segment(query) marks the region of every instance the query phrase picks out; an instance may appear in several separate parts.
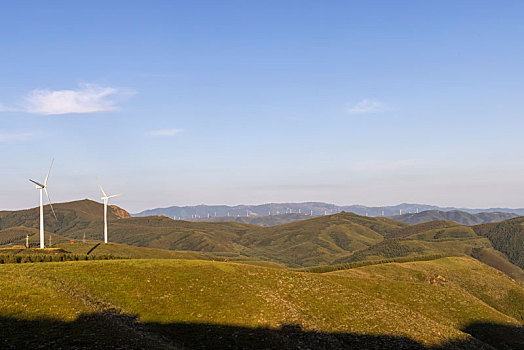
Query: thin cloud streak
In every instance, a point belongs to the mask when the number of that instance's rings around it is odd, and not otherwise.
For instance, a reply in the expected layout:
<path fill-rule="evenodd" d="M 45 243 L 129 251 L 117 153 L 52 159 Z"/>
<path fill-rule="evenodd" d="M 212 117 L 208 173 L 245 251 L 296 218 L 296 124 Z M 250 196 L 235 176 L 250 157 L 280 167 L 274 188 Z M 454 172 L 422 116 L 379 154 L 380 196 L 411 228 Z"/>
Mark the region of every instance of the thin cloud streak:
<path fill-rule="evenodd" d="M 382 112 L 386 110 L 385 104 L 377 100 L 371 99 L 366 98 L 358 102 L 352 106 L 347 109 L 348 114 L 368 114 Z"/>
<path fill-rule="evenodd" d="M 0 142 L 17 141 L 22 141 L 27 140 L 33 137 L 34 135 L 35 134 L 28 132 L 24 132 L 26 133 L 0 133 Z"/>

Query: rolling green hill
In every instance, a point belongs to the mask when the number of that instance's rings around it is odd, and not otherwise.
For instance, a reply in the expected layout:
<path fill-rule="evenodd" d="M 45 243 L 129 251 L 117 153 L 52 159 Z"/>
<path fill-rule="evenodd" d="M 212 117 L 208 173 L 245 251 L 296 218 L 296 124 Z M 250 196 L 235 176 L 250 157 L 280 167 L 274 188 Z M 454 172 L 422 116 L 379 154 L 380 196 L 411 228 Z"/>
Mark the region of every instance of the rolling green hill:
<path fill-rule="evenodd" d="M 524 218 L 520 217 L 499 223 L 495 223 L 475 226 L 473 228 L 477 234 L 488 238 L 492 244 L 494 248 L 503 253 L 514 264 L 524 269 Z"/>
<path fill-rule="evenodd" d="M 368 218 L 349 213 L 342 213 L 330 216 L 325 216 L 283 225 L 268 227 L 232 222 L 191 222 L 171 219 L 162 216 L 144 217 L 122 217 L 113 213 L 109 219 L 109 235 L 112 242 L 151 248 L 207 252 L 219 256 L 239 259 L 266 260 L 297 267 L 328 263 L 351 253 L 356 250 L 363 249 L 383 240 L 385 236 L 391 235 L 408 225 L 383 218 Z M 58 222 L 52 217 L 46 217 L 46 231 L 65 237 L 64 241 L 71 239 L 81 240 L 85 237 L 89 240 L 102 239 L 102 204 L 85 200 L 73 202 L 57 204 L 55 210 L 58 217 Z M 0 213 L 0 239 L 13 236 L 8 230 L 24 226 L 32 228 L 37 226 L 38 218 L 36 209 L 24 211 Z M 21 233 L 17 241 L 19 245 L 23 236 Z"/>
<path fill-rule="evenodd" d="M 486 212 L 474 214 L 457 210 L 446 211 L 434 210 L 430 210 L 417 213 L 410 213 L 401 215 L 391 216 L 390 218 L 396 221 L 399 221 L 413 225 L 427 222 L 443 220 L 450 221 L 463 225 L 475 225 L 488 223 L 499 222 L 517 217 L 518 215 L 512 213 L 498 212 Z"/>
<path fill-rule="evenodd" d="M 84 200 L 62 203 L 57 203 L 53 205 L 57 218 L 53 216 L 49 205 L 44 206 L 44 217 L 45 231 L 51 232 L 64 236 L 69 236 L 68 234 L 74 232 L 80 235 L 86 234 L 88 238 L 99 239 L 103 238 L 103 204 L 88 199 Z M 33 208 L 31 209 L 16 211 L 0 211 L 0 230 L 20 226 L 35 228 L 39 227 L 39 208 Z M 108 222 L 117 221 L 123 218 L 128 218 L 131 216 L 124 210 L 115 206 L 108 206 Z"/>
<path fill-rule="evenodd" d="M 311 266 L 323 263 L 330 263 L 357 250 L 365 249 L 383 240 L 385 236 L 393 234 L 407 225 L 383 218 L 369 218 L 350 213 L 341 213 L 329 216 L 324 216 L 289 224 L 257 229 L 243 235 L 239 242 L 243 246 L 249 248 L 244 250 L 245 254 L 253 254 L 259 257 L 280 262 L 290 266 Z"/>
<path fill-rule="evenodd" d="M 476 234 L 479 228 L 459 225 L 443 221 L 439 221 L 411 226 L 404 229 L 393 238 L 386 239 L 368 248 L 357 251 L 332 263 L 340 264 L 352 262 L 406 257 L 443 255 L 448 256 L 470 256 L 502 271 L 518 281 L 524 281 L 524 270 L 499 251 L 495 249 L 492 241 L 486 237 Z"/>
<path fill-rule="evenodd" d="M 379 265 L 323 274 L 308 273 L 221 262 L 194 260 L 120 260 L 11 265 L 0 265 L 0 280 L 11 282 L 0 284 L 0 348 L 60 347 L 65 348 L 128 348 L 173 349 L 187 348 L 240 349 L 296 348 L 319 349 L 364 348 L 498 349 L 521 348 L 524 344 L 523 321 L 524 289 L 505 275 L 471 258 L 448 258 L 432 261 Z"/>
<path fill-rule="evenodd" d="M 239 216 L 235 217 L 231 216 L 217 217 L 202 218 L 189 220 L 187 221 L 200 222 L 232 222 L 243 223 L 261 226 L 266 227 L 274 226 L 306 220 L 313 218 L 315 216 L 297 213 L 290 213 L 286 214 L 273 215 L 259 216 Z"/>
<path fill-rule="evenodd" d="M 268 264 L 279 264 L 295 268 L 362 261 L 421 256 L 472 256 L 507 273 L 517 280 L 524 280 L 524 259 L 522 254 L 524 243 L 522 228 L 523 219 L 517 218 L 497 224 L 488 224 L 471 227 L 448 221 L 435 221 L 413 225 L 382 218 L 367 217 L 345 212 L 328 216 L 322 216 L 296 222 L 268 227 L 234 222 L 194 222 L 175 220 L 162 216 L 142 217 L 131 217 L 120 208 L 112 207 L 109 216 L 109 233 L 110 241 L 121 244 L 122 257 L 137 257 L 162 258 L 170 255 L 165 251 L 189 251 L 207 254 L 218 260 L 245 261 Z M 83 201 L 56 204 L 57 221 L 46 213 L 46 246 L 50 237 L 54 244 L 67 244 L 72 239 L 93 241 L 102 239 L 102 204 L 84 199 Z M 24 245 L 26 234 L 30 235 L 31 246 L 38 245 L 37 223 L 38 217 L 36 209 L 15 212 L 0 212 L 0 242 L 5 245 Z M 157 249 L 158 257 L 153 253 L 130 255 L 123 245 Z"/>
<path fill-rule="evenodd" d="M 506 273 L 518 281 L 524 280 L 524 249 L 523 219 L 519 218 L 495 224 L 487 224 L 470 227 L 443 220 L 412 225 L 384 218 L 376 218 L 347 213 L 316 217 L 287 224 L 264 227 L 250 224 L 231 222 L 194 222 L 175 220 L 162 216 L 132 217 L 119 207 L 111 207 L 109 218 L 109 236 L 114 245 L 98 247 L 94 253 L 133 258 L 160 258 L 185 257 L 177 253 L 173 255 L 170 251 L 182 251 L 193 252 L 204 259 L 211 257 L 217 260 L 242 261 L 281 267 L 285 266 L 298 268 L 363 261 L 426 256 L 471 256 Z M 102 238 L 103 205 L 92 200 L 56 204 L 57 221 L 46 210 L 46 245 L 52 244 L 57 247 L 69 246 L 66 251 L 76 251 L 84 237 L 89 241 L 96 241 Z M 31 247 L 38 246 L 38 213 L 36 209 L 0 213 L 0 246 L 23 245 L 28 234 Z M 74 245 L 70 245 L 71 238 L 76 241 Z"/>

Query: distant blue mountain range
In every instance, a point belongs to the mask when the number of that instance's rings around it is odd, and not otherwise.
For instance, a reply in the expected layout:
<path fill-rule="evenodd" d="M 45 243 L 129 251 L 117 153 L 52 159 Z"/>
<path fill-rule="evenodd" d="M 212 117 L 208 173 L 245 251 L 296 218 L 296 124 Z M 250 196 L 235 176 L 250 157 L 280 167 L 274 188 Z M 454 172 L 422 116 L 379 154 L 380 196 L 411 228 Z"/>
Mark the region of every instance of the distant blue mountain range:
<path fill-rule="evenodd" d="M 159 208 L 146 210 L 132 215 L 139 216 L 163 215 L 169 217 L 179 219 L 204 218 L 216 216 L 219 217 L 230 216 L 234 217 L 247 216 L 258 216 L 277 215 L 289 213 L 297 213 L 317 215 L 328 215 L 337 213 L 343 211 L 348 212 L 352 212 L 359 215 L 378 216 L 391 216 L 433 210 L 447 211 L 458 210 L 473 214 L 482 213 L 491 213 L 495 212 L 512 213 L 520 216 L 524 216 L 524 208 L 495 208 L 479 209 L 448 207 L 441 207 L 433 205 L 404 203 L 392 206 L 374 207 L 370 207 L 359 205 L 338 206 L 333 204 L 318 202 L 307 202 L 303 203 L 271 203 L 256 205 L 238 205 L 234 206 L 218 205 L 174 206 L 163 208 Z"/>

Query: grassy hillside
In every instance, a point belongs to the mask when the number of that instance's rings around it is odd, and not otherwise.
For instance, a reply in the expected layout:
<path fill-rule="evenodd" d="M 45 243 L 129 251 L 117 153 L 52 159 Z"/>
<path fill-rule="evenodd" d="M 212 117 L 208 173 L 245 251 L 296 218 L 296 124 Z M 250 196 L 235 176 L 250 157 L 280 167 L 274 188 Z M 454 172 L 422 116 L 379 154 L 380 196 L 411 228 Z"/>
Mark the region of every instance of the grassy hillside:
<path fill-rule="evenodd" d="M 170 219 L 164 216 L 142 217 L 131 217 L 119 208 L 113 207 L 109 219 L 109 238 L 111 242 L 139 247 L 161 249 L 156 251 L 159 255 L 144 253 L 129 255 L 129 248 L 121 253 L 128 257 L 166 257 L 166 250 L 199 252 L 211 255 L 220 260 L 224 259 L 282 264 L 291 267 L 304 267 L 360 261 L 431 255 L 473 256 L 508 273 L 514 278 L 520 280 L 524 273 L 507 260 L 524 268 L 522 220 L 518 218 L 498 224 L 488 224 L 471 227 L 461 225 L 448 221 L 435 221 L 413 225 L 382 218 L 365 217 L 345 212 L 333 215 L 317 217 L 292 223 L 267 227 L 235 222 L 193 222 Z M 46 246 L 51 238 L 53 244 L 66 244 L 72 239 L 93 241 L 102 239 L 102 204 L 88 200 L 56 204 L 58 221 L 51 217 L 46 219 Z M 38 218 L 36 209 L 15 212 L 0 212 L 0 245 L 24 245 L 26 234 L 30 235 L 31 246 L 38 245 L 39 237 L 36 229 Z M 495 254 L 493 249 L 497 250 L 503 254 Z"/>
<path fill-rule="evenodd" d="M 11 245 L 24 246 L 26 243 L 26 235 L 29 239 L 29 247 L 34 248 L 39 247 L 40 241 L 39 230 L 34 228 L 30 228 L 22 226 L 15 226 L 0 231 L 0 246 L 13 246 Z M 58 243 L 62 243 L 71 241 L 69 237 L 65 237 L 54 233 L 46 232 L 45 235 L 45 244 L 47 248 L 49 245 L 54 246 Z"/>
<path fill-rule="evenodd" d="M 111 240 L 132 245 L 175 250 L 188 250 L 208 252 L 217 255 L 225 253 L 231 258 L 243 256 L 258 260 L 268 260 L 292 266 L 309 266 L 323 262 L 330 262 L 355 250 L 362 249 L 381 241 L 384 236 L 407 226 L 387 219 L 367 218 L 348 213 L 342 213 L 331 216 L 319 217 L 290 224 L 267 227 L 229 222 L 216 222 L 210 223 L 173 220 L 166 217 L 140 217 L 117 220 L 111 226 Z M 70 236 L 75 237 L 75 233 L 71 231 Z"/>
<path fill-rule="evenodd" d="M 389 217 L 392 219 L 413 225 L 427 222 L 443 220 L 450 221 L 463 225 L 475 225 L 495 222 L 499 222 L 517 217 L 518 215 L 512 213 L 496 212 L 486 212 L 473 214 L 457 210 L 447 211 L 433 210 L 429 210 L 418 213 L 411 213 Z"/>
<path fill-rule="evenodd" d="M 457 224 L 453 222 L 442 220 L 438 221 L 434 221 L 412 225 L 407 225 L 401 229 L 386 236 L 385 238 L 399 238 L 404 237 L 431 230 L 438 229 L 442 229 L 454 226 L 457 226 Z"/>
<path fill-rule="evenodd" d="M 195 219 L 189 220 L 187 221 L 200 222 L 230 222 L 243 223 L 267 227 L 281 225 L 310 219 L 315 216 L 297 213 L 289 213 L 287 214 L 272 215 L 260 216 L 242 216 L 234 217 L 230 216 L 218 217 L 214 217 Z"/>
<path fill-rule="evenodd" d="M 330 263 L 352 252 L 369 247 L 383 240 L 385 236 L 398 231 L 407 225 L 382 218 L 369 218 L 350 213 L 341 213 L 329 216 L 323 216 L 300 222 L 253 230 L 243 235 L 239 242 L 242 246 L 250 248 L 245 250 L 246 254 L 252 254 L 259 257 L 280 262 L 290 266 L 311 266 L 323 263 Z"/>
<path fill-rule="evenodd" d="M 505 254 L 512 263 L 524 269 L 524 218 L 516 218 L 500 223 L 474 226 L 473 228 L 478 235 L 486 237 L 489 239 L 495 249 Z"/>
<path fill-rule="evenodd" d="M 59 235 L 66 236 L 73 232 L 80 236 L 86 233 L 88 239 L 102 239 L 103 235 L 103 204 L 86 199 L 84 200 L 62 203 L 58 203 L 53 206 L 57 217 L 57 219 L 53 216 L 49 205 L 44 207 L 44 219 L 45 231 L 55 233 Z M 0 211 L 0 230 L 20 226 L 39 229 L 39 208 L 33 208 L 31 209 L 16 211 Z M 128 213 L 122 209 L 115 206 L 108 206 L 108 221 L 111 222 L 130 217 Z"/>
<path fill-rule="evenodd" d="M 101 255 L 111 255 L 125 258 L 138 259 L 149 259 L 153 258 L 160 259 L 192 259 L 211 260 L 214 258 L 204 253 L 187 251 L 175 251 L 151 248 L 137 247 L 128 245 L 113 243 L 103 244 L 105 243 L 88 241 L 86 243 L 80 242 L 76 242 L 72 244 L 70 242 L 58 244 L 57 247 L 74 254 Z"/>
<path fill-rule="evenodd" d="M 269 227 L 230 222 L 191 222 L 171 219 L 162 216 L 123 218 L 113 214 L 109 221 L 109 237 L 112 242 L 150 248 L 207 252 L 236 259 L 249 257 L 254 260 L 266 260 L 297 267 L 329 263 L 358 250 L 366 248 L 383 240 L 385 236 L 393 234 L 408 225 L 383 218 L 369 218 L 347 213 L 325 216 L 288 224 Z M 59 221 L 46 218 L 46 229 L 53 233 L 72 239 L 81 240 L 84 236 L 89 240 L 101 240 L 102 224 L 102 204 L 86 200 L 58 205 L 56 210 Z M 0 238 L 11 229 L 10 225 L 33 227 L 37 221 L 36 210 L 9 212 L 0 215 L 1 223 Z M 24 234 L 18 234 L 16 244 L 20 243 Z"/>
<path fill-rule="evenodd" d="M 492 241 L 486 237 L 477 235 L 475 228 L 441 221 L 410 226 L 400 231 L 392 238 L 386 239 L 365 249 L 357 251 L 348 256 L 336 260 L 332 264 L 341 264 L 361 261 L 378 260 L 407 257 L 443 255 L 450 256 L 471 256 L 507 274 L 518 281 L 524 281 L 524 270 L 510 261 L 507 256 L 495 249 Z"/>
<path fill-rule="evenodd" d="M 371 266 L 325 274 L 316 274 L 220 262 L 192 260 L 133 260 L 11 265 L 0 265 L 0 279 L 11 282 L 0 284 L 0 346 L 21 348 L 48 347 L 105 348 L 112 347 L 161 349 L 172 348 L 256 349 L 281 348 L 337 349 L 342 348 L 454 348 L 493 349 L 488 344 L 501 348 L 518 348 L 524 346 L 523 321 L 524 289 L 505 275 L 471 258 L 448 258 L 432 261 Z"/>

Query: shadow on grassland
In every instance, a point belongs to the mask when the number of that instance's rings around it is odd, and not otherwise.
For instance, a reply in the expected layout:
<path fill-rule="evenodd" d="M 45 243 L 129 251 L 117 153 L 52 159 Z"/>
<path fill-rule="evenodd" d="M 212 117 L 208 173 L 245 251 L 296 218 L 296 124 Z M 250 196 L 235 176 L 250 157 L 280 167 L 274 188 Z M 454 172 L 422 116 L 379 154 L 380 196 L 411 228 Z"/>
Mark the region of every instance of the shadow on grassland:
<path fill-rule="evenodd" d="M 407 337 L 383 335 L 366 335 L 350 333 L 329 333 L 305 331 L 298 325 L 283 325 L 281 329 L 253 328 L 192 323 L 140 323 L 130 316 L 107 313 L 82 315 L 72 322 L 66 322 L 48 319 L 38 320 L 28 320 L 0 317 L 0 349 L 7 349 L 184 349 L 405 349 L 493 349 L 488 344 L 498 349 L 524 349 L 524 328 L 480 323 L 469 325 L 464 331 L 476 337 L 468 340 L 460 340 L 429 348 Z"/>

